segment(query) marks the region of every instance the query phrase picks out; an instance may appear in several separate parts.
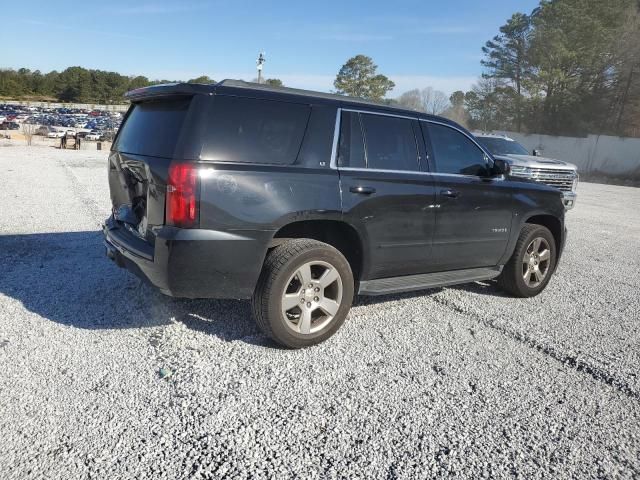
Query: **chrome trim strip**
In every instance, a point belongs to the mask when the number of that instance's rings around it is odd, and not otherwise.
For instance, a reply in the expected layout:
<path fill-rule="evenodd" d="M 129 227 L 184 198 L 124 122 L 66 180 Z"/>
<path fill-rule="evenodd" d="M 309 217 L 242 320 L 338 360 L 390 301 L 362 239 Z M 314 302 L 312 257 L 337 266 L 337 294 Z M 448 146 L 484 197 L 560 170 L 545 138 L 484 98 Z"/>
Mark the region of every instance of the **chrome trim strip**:
<path fill-rule="evenodd" d="M 492 158 L 491 154 L 482 146 L 469 134 L 453 125 L 433 120 L 420 118 L 419 121 L 423 122 L 432 123 L 440 125 L 451 128 L 461 133 L 468 138 L 490 159 Z"/>
<path fill-rule="evenodd" d="M 420 175 L 441 176 L 452 177 L 471 178 L 480 179 L 489 178 L 493 180 L 504 180 L 504 178 L 498 177 L 485 177 L 473 175 L 457 174 L 451 173 L 429 172 L 406 170 L 378 169 L 363 168 L 347 167 L 340 167 L 339 169 L 342 171 L 365 172 L 391 173 L 406 174 L 416 174 Z"/>
<path fill-rule="evenodd" d="M 336 116 L 332 146 L 332 149 L 330 163 L 330 169 L 337 169 L 337 152 L 338 142 L 340 131 L 341 116 L 342 108 L 338 107 L 337 109 Z"/>
<path fill-rule="evenodd" d="M 340 131 L 341 116 L 341 112 L 350 112 L 401 118 L 417 121 L 429 122 L 438 124 L 455 129 L 467 137 L 483 152 L 490 158 L 485 149 L 480 146 L 476 141 L 463 131 L 456 127 L 445 123 L 424 119 L 417 117 L 412 117 L 372 111 L 344 108 L 339 107 L 337 110 L 330 167 L 333 169 L 338 169 L 337 162 L 337 148 Z M 376 169 L 367 168 L 339 167 L 340 171 L 353 171 L 387 173 L 410 174 L 457 177 L 466 178 L 475 178 L 480 179 L 485 178 L 480 176 L 460 174 L 448 173 L 416 171 L 410 170 Z M 427 159 L 430 155 L 427 151 Z M 495 177 L 494 179 L 498 180 L 501 178 Z"/>
<path fill-rule="evenodd" d="M 431 172 L 427 172 L 408 170 L 379 169 L 368 168 L 346 167 L 340 167 L 339 169 L 342 171 L 365 172 L 391 173 L 408 174 L 433 175 Z"/>
<path fill-rule="evenodd" d="M 382 112 L 371 111 L 355 109 L 348 109 L 346 108 L 341 110 L 345 111 L 375 115 L 393 117 L 406 119 L 413 120 L 419 120 L 418 116 L 412 117 L 403 115 L 399 115 Z"/>

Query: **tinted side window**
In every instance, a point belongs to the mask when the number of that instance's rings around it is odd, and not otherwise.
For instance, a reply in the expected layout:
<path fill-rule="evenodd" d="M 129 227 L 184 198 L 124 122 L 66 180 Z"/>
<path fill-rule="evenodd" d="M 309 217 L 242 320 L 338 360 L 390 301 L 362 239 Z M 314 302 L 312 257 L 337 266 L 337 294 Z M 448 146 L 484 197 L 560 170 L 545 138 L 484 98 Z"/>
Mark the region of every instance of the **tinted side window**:
<path fill-rule="evenodd" d="M 452 128 L 438 124 L 428 123 L 428 130 L 435 159 L 435 171 L 441 173 L 448 173 L 480 176 L 486 174 L 486 161 L 484 152 L 466 136 L 460 132 Z"/>
<path fill-rule="evenodd" d="M 192 98 L 181 98 L 179 99 L 166 99 L 137 103 L 132 106 L 118 135 L 115 150 L 126 153 L 171 158 L 173 157 L 181 130 Z"/>
<path fill-rule="evenodd" d="M 351 112 L 342 112 L 341 117 L 339 142 L 338 151 L 338 166 L 342 167 L 361 168 L 366 168 L 365 160 L 364 145 L 359 117 L 357 113 Z"/>
<path fill-rule="evenodd" d="M 306 127 L 310 112 L 310 105 L 220 95 L 215 97 L 207 128 L 206 139 L 201 158 L 221 161 L 269 164 L 292 164 L 296 159 Z"/>
<path fill-rule="evenodd" d="M 367 164 L 368 168 L 375 169 L 398 170 L 415 171 L 419 170 L 416 140 L 413 132 L 411 120 L 388 116 L 365 114 L 360 114 L 365 137 Z"/>

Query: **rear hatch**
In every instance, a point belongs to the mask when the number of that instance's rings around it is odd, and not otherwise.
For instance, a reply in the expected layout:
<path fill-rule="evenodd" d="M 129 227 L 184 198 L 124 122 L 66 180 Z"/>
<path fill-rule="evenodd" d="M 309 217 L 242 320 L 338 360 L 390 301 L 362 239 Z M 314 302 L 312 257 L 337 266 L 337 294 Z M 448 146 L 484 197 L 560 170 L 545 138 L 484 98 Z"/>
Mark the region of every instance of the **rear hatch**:
<path fill-rule="evenodd" d="M 154 226 L 164 225 L 165 219 L 165 201 L 168 169 L 172 160 L 186 160 L 195 158 L 196 154 L 183 147 L 189 144 L 187 126 L 193 103 L 194 95 L 169 95 L 165 96 L 137 99 L 131 106 L 118 133 L 109 157 L 109 183 L 112 205 L 113 219 L 120 227 L 124 227 L 130 233 L 153 244 L 152 230 Z"/>

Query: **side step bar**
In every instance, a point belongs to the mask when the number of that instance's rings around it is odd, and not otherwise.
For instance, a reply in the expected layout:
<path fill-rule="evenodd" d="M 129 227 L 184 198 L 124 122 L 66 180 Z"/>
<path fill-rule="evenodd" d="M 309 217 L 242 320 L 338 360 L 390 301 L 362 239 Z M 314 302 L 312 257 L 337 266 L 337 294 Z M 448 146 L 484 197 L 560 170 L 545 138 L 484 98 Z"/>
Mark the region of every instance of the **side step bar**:
<path fill-rule="evenodd" d="M 503 266 L 495 267 L 467 269 L 444 272 L 440 272 L 379 279 L 365 281 L 361 281 L 358 294 L 362 295 L 382 295 L 419 290 L 425 289 L 492 279 L 496 277 L 501 273 Z"/>

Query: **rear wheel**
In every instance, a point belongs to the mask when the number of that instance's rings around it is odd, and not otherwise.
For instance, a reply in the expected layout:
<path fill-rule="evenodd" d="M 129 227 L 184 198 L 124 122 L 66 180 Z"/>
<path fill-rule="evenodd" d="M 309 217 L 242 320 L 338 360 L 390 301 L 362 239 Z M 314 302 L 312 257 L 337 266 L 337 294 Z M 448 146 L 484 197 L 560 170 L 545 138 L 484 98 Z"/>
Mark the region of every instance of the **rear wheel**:
<path fill-rule="evenodd" d="M 525 224 L 520 233 L 515 250 L 511 258 L 504 268 L 498 280 L 503 289 L 512 294 L 519 297 L 531 297 L 540 293 L 549 282 L 555 267 L 556 259 L 556 247 L 554 237 L 546 227 L 534 224 Z"/>
<path fill-rule="evenodd" d="M 352 272 L 348 262 L 340 252 L 330 245 L 310 239 L 296 239 L 287 242 L 273 249 L 268 255 L 262 270 L 252 301 L 254 317 L 261 330 L 272 337 L 275 341 L 289 348 L 300 348 L 320 343 L 334 334 L 344 321 L 352 304 L 354 293 L 354 284 Z"/>

